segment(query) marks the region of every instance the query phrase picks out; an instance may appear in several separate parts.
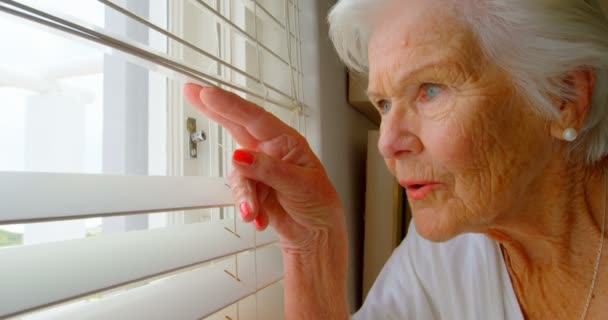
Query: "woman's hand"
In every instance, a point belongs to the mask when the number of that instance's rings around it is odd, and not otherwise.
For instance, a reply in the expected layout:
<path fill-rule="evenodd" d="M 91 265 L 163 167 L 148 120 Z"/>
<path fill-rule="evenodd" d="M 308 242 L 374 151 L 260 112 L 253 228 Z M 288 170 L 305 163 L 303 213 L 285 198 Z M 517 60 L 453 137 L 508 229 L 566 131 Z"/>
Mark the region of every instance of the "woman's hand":
<path fill-rule="evenodd" d="M 235 151 L 230 179 L 234 199 L 244 221 L 252 221 L 259 231 L 270 225 L 278 232 L 283 250 L 285 301 L 285 319 L 348 319 L 348 308 L 346 302 L 346 264 L 347 258 L 346 233 L 342 208 L 337 194 L 330 182 L 321 164 L 308 145 L 307 141 L 296 131 L 260 107 L 242 99 L 236 95 L 219 89 L 186 84 L 184 93 L 189 102 L 229 131 L 242 149 Z"/>
<path fill-rule="evenodd" d="M 243 148 L 234 152 L 230 180 L 235 204 L 240 210 L 242 218 L 248 222 L 252 222 L 259 231 L 270 225 L 278 232 L 284 250 L 312 250 L 317 240 L 326 240 L 335 236 L 345 237 L 343 215 L 338 195 L 329 180 L 322 165 L 310 148 L 306 140 L 296 131 L 262 108 L 235 95 L 217 88 L 203 87 L 188 83 L 183 90 L 187 100 L 210 118 L 228 130 L 236 141 Z"/>

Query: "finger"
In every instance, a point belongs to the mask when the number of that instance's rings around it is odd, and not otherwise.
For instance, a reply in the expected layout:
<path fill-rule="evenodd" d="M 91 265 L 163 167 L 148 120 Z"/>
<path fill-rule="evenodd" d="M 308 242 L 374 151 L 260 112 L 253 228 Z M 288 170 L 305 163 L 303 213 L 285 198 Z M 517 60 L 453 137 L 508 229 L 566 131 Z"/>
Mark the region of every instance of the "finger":
<path fill-rule="evenodd" d="M 232 168 L 231 169 L 229 175 L 229 181 L 233 189 L 233 198 L 234 196 L 236 206 L 241 213 L 243 221 L 248 222 L 252 222 L 257 231 L 264 231 L 271 224 L 271 218 L 276 221 L 281 222 L 281 225 L 286 225 L 283 218 L 275 216 L 271 217 L 269 213 L 265 211 L 261 204 L 264 203 L 270 194 L 270 190 L 268 186 L 256 183 L 251 194 L 252 201 L 241 199 L 250 198 L 247 196 L 242 196 L 249 193 L 246 191 L 235 191 L 235 189 L 248 189 L 243 187 L 243 182 L 250 183 L 254 181 L 245 178 Z M 248 203 L 254 203 L 252 213 L 246 213 L 247 210 L 251 210 L 251 208 L 247 208 Z M 274 203 L 270 207 L 278 204 Z"/>
<path fill-rule="evenodd" d="M 201 100 L 199 95 L 201 86 L 193 84 L 186 84 L 184 87 L 184 95 L 189 103 L 204 113 L 207 117 L 216 122 L 229 131 L 231 135 L 237 142 L 241 146 L 254 149 L 257 145 L 257 139 L 252 136 L 246 128 L 220 115 L 212 109 L 208 108 Z"/>
<path fill-rule="evenodd" d="M 233 167 L 238 173 L 244 177 L 264 184 L 275 190 L 279 190 L 283 192 L 299 194 L 308 187 L 308 183 L 309 177 L 314 176 L 318 173 L 308 175 L 314 169 L 300 166 L 272 157 L 260 152 L 256 152 L 248 150 L 241 149 L 234 151 L 233 158 Z"/>
<path fill-rule="evenodd" d="M 188 102 L 194 105 L 197 105 L 200 101 L 200 93 L 202 86 L 192 83 L 186 83 L 184 86 L 183 92 L 184 96 Z"/>
<path fill-rule="evenodd" d="M 265 211 L 261 211 L 255 218 L 253 223 L 257 231 L 264 231 L 267 227 L 269 224 L 269 216 Z"/>
<path fill-rule="evenodd" d="M 205 88 L 192 84 L 187 84 L 184 89 L 186 98 L 210 118 L 226 128 L 231 134 L 238 144 L 245 148 L 264 152 L 276 157 L 281 158 L 303 166 L 319 166 L 318 162 L 304 138 L 296 131 L 260 107 L 243 99 L 236 95 L 216 88 Z M 205 95 L 216 96 L 209 99 L 204 97 Z M 200 98 L 195 98 L 198 89 Z"/>
<path fill-rule="evenodd" d="M 256 191 L 259 203 L 261 204 L 265 202 L 271 195 L 271 188 L 266 185 L 262 183 L 258 183 L 257 185 L 256 183 Z"/>
<path fill-rule="evenodd" d="M 202 112 L 204 112 L 208 117 L 210 119 L 221 125 L 223 127 L 228 130 L 230 134 L 238 144 L 246 148 L 257 149 L 259 141 L 251 135 L 247 129 L 240 125 L 235 124 L 235 123 L 216 114 L 211 110 L 206 110 Z"/>
<path fill-rule="evenodd" d="M 254 220 L 260 211 L 260 208 L 255 181 L 246 178 L 233 169 L 232 168 L 229 177 L 229 181 L 232 188 L 231 189 L 235 205 L 240 214 L 243 221 L 250 222 Z"/>
<path fill-rule="evenodd" d="M 272 197 L 264 202 L 264 208 L 260 214 L 268 213 L 267 215 L 268 221 L 267 226 L 272 226 L 273 229 L 281 235 L 288 237 L 285 239 L 291 239 L 289 235 L 301 235 L 301 224 L 297 221 L 292 218 L 288 213 L 282 210 L 274 210 L 271 208 L 281 208 L 284 206 L 280 203 L 279 203 L 276 197 Z M 258 189 L 258 196 L 261 194 L 260 189 Z M 263 217 L 259 219 L 266 219 L 266 217 Z M 265 222 L 264 220 L 259 222 Z M 255 220 L 254 225 L 255 227 Z"/>
<path fill-rule="evenodd" d="M 213 111 L 220 116 L 246 128 L 252 136 L 259 140 L 268 140 L 278 136 L 289 134 L 294 134 L 295 130 L 259 106 L 244 99 L 233 93 L 216 88 L 199 87 L 199 97 L 206 108 Z M 189 90 L 195 90 L 191 86 Z"/>

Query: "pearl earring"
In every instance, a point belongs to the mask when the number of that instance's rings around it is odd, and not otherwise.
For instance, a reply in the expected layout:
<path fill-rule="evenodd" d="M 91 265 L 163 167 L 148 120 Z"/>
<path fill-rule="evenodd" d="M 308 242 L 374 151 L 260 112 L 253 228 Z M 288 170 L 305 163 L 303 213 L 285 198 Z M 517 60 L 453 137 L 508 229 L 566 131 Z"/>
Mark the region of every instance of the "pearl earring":
<path fill-rule="evenodd" d="M 576 140 L 578 136 L 578 135 L 577 131 L 573 128 L 568 128 L 564 130 L 562 135 L 563 139 L 569 142 L 572 142 Z"/>

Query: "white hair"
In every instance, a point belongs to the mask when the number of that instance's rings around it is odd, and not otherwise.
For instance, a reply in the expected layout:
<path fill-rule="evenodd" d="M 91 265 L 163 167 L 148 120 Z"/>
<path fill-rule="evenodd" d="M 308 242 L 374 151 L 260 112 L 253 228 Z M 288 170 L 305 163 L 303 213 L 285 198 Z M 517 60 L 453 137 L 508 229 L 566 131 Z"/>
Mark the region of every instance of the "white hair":
<path fill-rule="evenodd" d="M 488 57 L 511 75 L 514 87 L 528 99 L 535 110 L 543 115 L 556 118 L 559 114 L 554 105 L 552 98 L 571 99 L 573 93 L 564 78 L 569 72 L 584 69 L 594 72 L 595 81 L 589 113 L 576 143 L 572 144 L 570 151 L 584 147 L 587 162 L 597 162 L 608 155 L 608 20 L 597 0 L 452 0 L 462 14 L 462 19 L 476 35 L 483 51 Z M 339 55 L 348 67 L 357 72 L 368 73 L 368 42 L 375 25 L 374 21 L 377 14 L 391 0 L 340 0 L 329 13 L 330 36 Z"/>

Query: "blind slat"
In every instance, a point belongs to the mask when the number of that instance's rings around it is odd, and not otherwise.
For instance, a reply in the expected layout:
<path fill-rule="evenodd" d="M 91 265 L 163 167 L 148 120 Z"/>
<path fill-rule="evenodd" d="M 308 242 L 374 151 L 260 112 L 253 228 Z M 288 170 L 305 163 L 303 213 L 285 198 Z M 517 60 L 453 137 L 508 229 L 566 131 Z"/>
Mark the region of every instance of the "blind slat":
<path fill-rule="evenodd" d="M 137 176 L 117 176 L 73 174 L 5 172 L 0 172 L 0 224 L 7 224 L 76 218 L 134 214 L 186 209 L 228 206 L 233 205 L 230 189 L 223 178 L 191 177 Z"/>
<path fill-rule="evenodd" d="M 149 21 L 129 11 L 123 7 L 108 0 L 97 0 L 105 5 L 138 22 L 189 48 L 200 54 L 245 77 L 262 85 L 288 99 L 294 99 L 291 96 L 272 85 L 259 79 L 259 78 L 209 53 L 193 44 L 192 43 L 181 38 L 172 33 L 165 30 L 155 25 Z"/>
<path fill-rule="evenodd" d="M 240 34 L 248 39 L 273 56 L 284 64 L 288 66 L 294 71 L 298 73 L 302 73 L 303 72 L 294 66 L 287 60 L 265 45 L 261 42 L 255 39 L 255 37 L 250 34 L 245 30 L 231 21 L 209 5 L 202 0 L 190 0 L 197 3 L 206 9 L 215 14 L 214 16 Z"/>
<path fill-rule="evenodd" d="M 286 31 L 286 25 L 281 21 L 273 14 L 258 0 L 247 0 L 243 2 L 249 10 L 253 12 L 259 10 L 264 13 L 267 17 L 283 31 Z M 292 31 L 294 30 L 289 30 L 290 35 L 297 43 L 301 44 L 301 39 Z"/>
<path fill-rule="evenodd" d="M 245 252 L 238 255 L 240 270 L 248 268 L 250 272 L 242 272 L 239 276 L 240 281 L 235 280 L 226 274 L 224 270 L 234 268 L 233 263 L 230 259 L 218 262 L 211 265 L 191 270 L 120 294 L 89 303 L 85 303 L 73 308 L 68 308 L 63 312 L 59 312 L 49 319 L 67 320 L 76 319 L 102 320 L 109 319 L 123 320 L 142 319 L 156 319 L 163 320 L 170 319 L 181 320 L 200 319 L 210 315 L 260 290 L 276 283 L 282 279 L 281 249 L 275 245 L 257 249 L 257 259 L 253 252 Z M 253 265 L 257 260 L 258 266 L 257 288 Z M 256 318 L 250 314 L 249 318 Z M 280 310 L 270 311 L 274 313 Z"/>
<path fill-rule="evenodd" d="M 147 230 L 35 245 L 29 245 L 0 249 L 0 318 L 45 309 L 40 318 L 78 319 L 193 319 L 207 316 L 279 281 L 283 273 L 277 233 L 270 230 L 254 235 L 252 228 L 240 221 L 225 220 L 189 225 L 176 225 L 157 230 Z M 176 210 L 231 206 L 232 200 L 229 187 L 224 179 L 192 177 L 107 176 L 75 174 L 0 172 L 0 224 L 10 224 L 171 211 Z M 293 70 L 302 76 L 299 30 L 294 34 L 287 8 L 283 24 L 255 0 L 251 0 L 254 6 L 254 15 L 258 8 L 282 28 L 287 39 L 287 60 L 258 41 L 257 26 L 255 38 L 229 18 L 200 0 L 191 0 L 215 14 L 214 20 L 239 34 L 269 53 L 291 68 L 292 93 L 288 94 L 267 84 L 257 77 L 257 82 L 244 85 L 211 75 L 199 68 L 148 47 L 71 18 L 65 18 L 10 0 L 0 0 L 0 11 L 99 44 L 113 55 L 124 55 L 128 60 L 145 66 L 152 71 L 161 71 L 173 79 L 227 87 L 292 111 L 297 115 L 306 110 L 299 97 Z M 166 31 L 161 33 L 202 54 L 195 46 Z M 130 11 L 121 13 L 159 32 L 148 20 L 136 19 Z M 236 267 L 240 282 L 227 275 L 225 268 Z M 116 9 L 110 0 L 97 0 Z M 223 65 L 238 73 L 236 65 Z M 238 228 L 238 237 L 228 229 Z M 293 37 L 298 48 L 290 48 Z M 97 295 L 88 301 L 79 299 Z"/>
<path fill-rule="evenodd" d="M 9 315 L 57 303 L 144 279 L 229 255 L 238 252 L 255 248 L 252 227 L 237 221 L 240 238 L 227 231 L 224 227 L 233 225 L 231 221 L 225 222 L 203 223 L 175 226 L 164 229 L 137 231 L 89 238 L 85 239 L 10 248 L 0 249 L 0 260 L 2 264 L 0 275 L 0 318 Z"/>
<path fill-rule="evenodd" d="M 149 48 L 125 39 L 81 22 L 75 23 L 56 13 L 50 14 L 11 0 L 0 0 L 0 11 L 70 34 L 125 53 L 131 57 L 131 61 L 145 66 L 152 70 L 161 71 L 175 78 L 186 77 L 185 81 L 214 86 L 215 84 L 222 85 L 240 92 L 290 110 L 302 109 L 305 116 L 307 107 L 300 101 L 283 101 L 270 97 L 264 92 L 258 92 L 230 83 L 206 73 L 194 67 L 178 61 L 161 53 L 154 52 Z M 174 72 L 180 76 L 175 77 Z"/>

